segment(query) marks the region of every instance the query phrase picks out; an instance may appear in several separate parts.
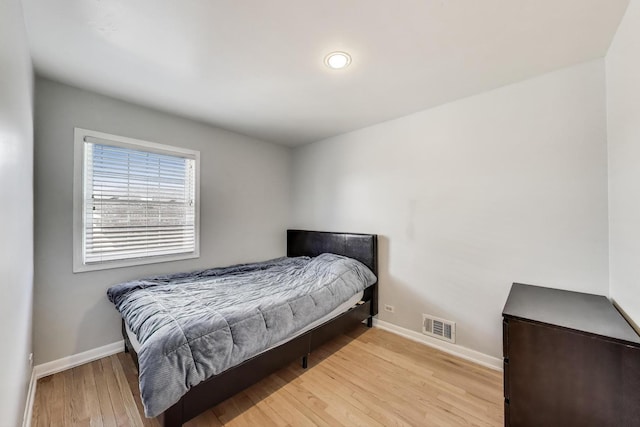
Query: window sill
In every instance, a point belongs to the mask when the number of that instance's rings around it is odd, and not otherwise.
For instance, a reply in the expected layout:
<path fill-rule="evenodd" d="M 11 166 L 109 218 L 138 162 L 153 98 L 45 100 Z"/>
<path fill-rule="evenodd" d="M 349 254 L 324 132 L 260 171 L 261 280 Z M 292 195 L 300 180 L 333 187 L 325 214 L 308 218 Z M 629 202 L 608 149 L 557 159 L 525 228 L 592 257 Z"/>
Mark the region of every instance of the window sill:
<path fill-rule="evenodd" d="M 74 260 L 73 273 L 80 273 L 85 272 L 137 266 L 151 264 L 169 262 L 198 258 L 200 257 L 199 250 L 194 253 L 152 257 L 144 258 L 138 258 L 126 260 L 112 261 L 102 263 L 86 264 Z"/>

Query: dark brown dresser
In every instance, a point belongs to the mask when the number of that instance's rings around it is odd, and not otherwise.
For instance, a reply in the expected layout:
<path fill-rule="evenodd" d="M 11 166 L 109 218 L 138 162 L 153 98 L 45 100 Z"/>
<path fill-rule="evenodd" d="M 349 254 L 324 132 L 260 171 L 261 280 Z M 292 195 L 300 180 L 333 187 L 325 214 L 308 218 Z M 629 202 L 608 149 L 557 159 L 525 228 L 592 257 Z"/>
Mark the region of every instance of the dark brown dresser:
<path fill-rule="evenodd" d="M 640 426 L 640 337 L 606 297 L 515 283 L 512 287 L 503 311 L 504 391 L 505 401 L 505 425 L 515 427 L 529 426 L 560 427 L 578 426 L 613 427 Z"/>

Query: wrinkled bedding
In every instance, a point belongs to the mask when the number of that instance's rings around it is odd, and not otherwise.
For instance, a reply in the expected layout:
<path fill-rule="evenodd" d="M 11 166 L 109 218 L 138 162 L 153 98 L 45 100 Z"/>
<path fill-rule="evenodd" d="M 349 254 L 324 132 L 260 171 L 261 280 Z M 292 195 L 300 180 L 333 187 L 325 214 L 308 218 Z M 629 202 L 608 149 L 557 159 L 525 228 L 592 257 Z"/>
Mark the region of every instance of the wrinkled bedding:
<path fill-rule="evenodd" d="M 310 323 L 329 313 L 335 308 L 376 281 L 375 275 L 365 266 L 356 260 L 333 254 L 323 254 L 313 258 L 305 257 L 283 258 L 262 262 L 147 278 L 124 283 L 111 287 L 107 293 L 129 327 L 137 336 L 141 346 L 138 353 L 140 390 L 146 417 L 155 417 L 177 402 L 191 387 L 244 361 L 292 335 Z"/>

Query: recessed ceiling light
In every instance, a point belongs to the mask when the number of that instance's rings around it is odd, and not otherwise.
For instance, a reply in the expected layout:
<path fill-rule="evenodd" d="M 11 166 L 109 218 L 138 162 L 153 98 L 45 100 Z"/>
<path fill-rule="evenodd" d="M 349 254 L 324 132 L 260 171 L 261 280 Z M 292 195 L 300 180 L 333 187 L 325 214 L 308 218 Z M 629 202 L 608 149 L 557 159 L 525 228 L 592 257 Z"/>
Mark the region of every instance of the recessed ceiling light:
<path fill-rule="evenodd" d="M 347 67 L 351 62 L 351 56 L 347 53 L 338 51 L 330 53 L 325 57 L 324 62 L 329 68 L 336 69 L 341 69 Z"/>

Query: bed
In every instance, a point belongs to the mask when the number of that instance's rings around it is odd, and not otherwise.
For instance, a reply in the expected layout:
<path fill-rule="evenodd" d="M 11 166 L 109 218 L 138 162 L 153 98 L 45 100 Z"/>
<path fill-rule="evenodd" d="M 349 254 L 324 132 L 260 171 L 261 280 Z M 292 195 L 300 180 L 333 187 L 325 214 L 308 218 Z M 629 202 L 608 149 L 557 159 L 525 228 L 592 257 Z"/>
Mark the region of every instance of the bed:
<path fill-rule="evenodd" d="M 302 362 L 303 367 L 307 368 L 307 356 L 315 349 L 328 340 L 366 321 L 368 326 L 372 327 L 372 319 L 378 312 L 378 302 L 377 279 L 374 278 L 373 283 L 345 301 L 337 308 L 318 319 L 303 330 L 299 331 L 290 338 L 279 341 L 264 351 L 207 379 L 192 387 L 175 403 L 157 417 L 161 424 L 166 427 L 179 426 L 279 369 L 298 359 Z M 287 257 L 311 257 L 313 261 L 325 258 L 329 253 L 354 259 L 365 265 L 377 278 L 377 236 L 368 234 L 322 232 L 299 230 L 287 230 Z M 138 366 L 138 351 L 140 344 L 123 319 L 122 332 L 125 343 L 125 351 L 131 354 L 134 361 Z"/>

